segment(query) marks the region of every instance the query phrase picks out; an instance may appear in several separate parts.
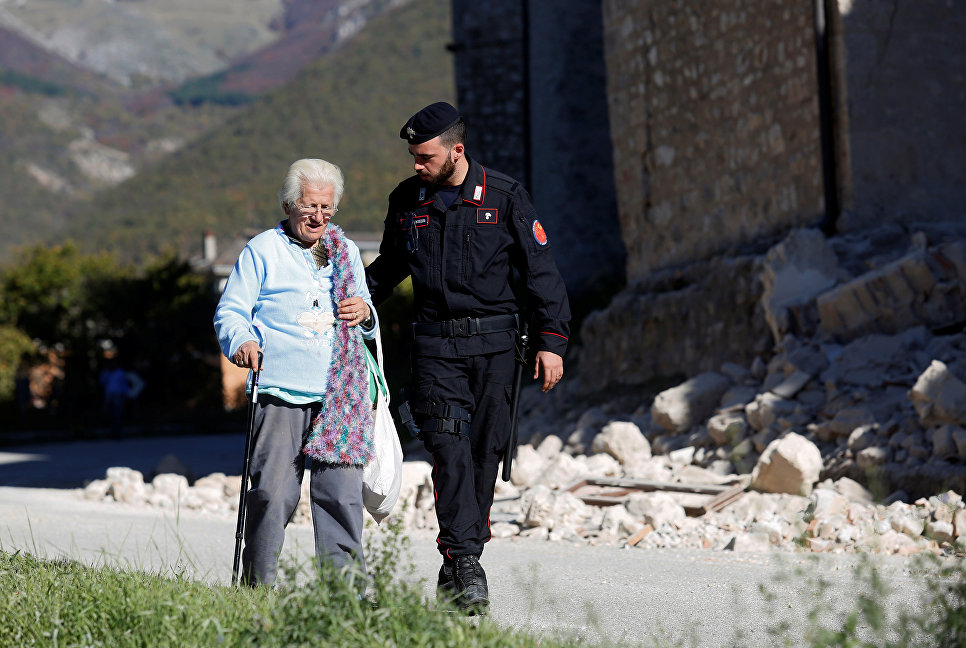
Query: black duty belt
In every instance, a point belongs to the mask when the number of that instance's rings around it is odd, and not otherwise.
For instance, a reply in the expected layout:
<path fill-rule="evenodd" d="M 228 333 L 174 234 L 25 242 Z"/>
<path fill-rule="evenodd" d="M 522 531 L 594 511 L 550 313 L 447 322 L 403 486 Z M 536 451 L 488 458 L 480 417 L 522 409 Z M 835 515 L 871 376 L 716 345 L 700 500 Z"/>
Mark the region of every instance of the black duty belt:
<path fill-rule="evenodd" d="M 517 315 L 499 315 L 479 318 L 468 317 L 438 322 L 417 322 L 412 325 L 416 336 L 452 337 L 468 337 L 480 334 L 517 330 Z"/>

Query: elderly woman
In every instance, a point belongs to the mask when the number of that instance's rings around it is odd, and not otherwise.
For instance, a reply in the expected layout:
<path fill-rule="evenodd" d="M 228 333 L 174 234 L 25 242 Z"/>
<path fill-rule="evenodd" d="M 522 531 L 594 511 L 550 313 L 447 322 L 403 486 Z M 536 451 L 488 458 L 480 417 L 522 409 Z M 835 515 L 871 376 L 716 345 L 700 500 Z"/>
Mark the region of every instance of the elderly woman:
<path fill-rule="evenodd" d="M 362 473 L 372 451 L 372 413 L 363 337 L 372 338 L 376 324 L 359 250 L 330 220 L 335 216 L 345 183 L 339 167 L 319 159 L 301 159 L 292 164 L 277 196 L 285 217 L 276 227 L 252 238 L 235 264 L 215 313 L 214 325 L 223 353 L 239 367 L 255 368 L 262 359 L 250 468 L 251 488 L 247 496 L 247 521 L 242 559 L 243 579 L 247 584 L 274 584 L 286 524 L 298 505 L 304 469 L 310 468 L 311 510 L 320 565 L 342 569 L 356 566 L 365 574 L 361 537 L 363 524 Z"/>

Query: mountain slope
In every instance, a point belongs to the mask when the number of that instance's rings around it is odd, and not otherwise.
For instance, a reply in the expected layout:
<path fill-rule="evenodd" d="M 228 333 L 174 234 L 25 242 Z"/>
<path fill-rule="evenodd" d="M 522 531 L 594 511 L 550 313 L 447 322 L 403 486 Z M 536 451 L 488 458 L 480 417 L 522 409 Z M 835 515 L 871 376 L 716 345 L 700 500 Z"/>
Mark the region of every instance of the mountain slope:
<path fill-rule="evenodd" d="M 405 145 L 398 137 L 398 126 L 423 105 L 436 100 L 455 100 L 452 61 L 444 46 L 450 41 L 449 3 L 445 0 L 425 0 L 394 9 L 373 20 L 346 47 L 307 66 L 292 82 L 269 94 L 192 145 L 119 186 L 100 192 L 90 203 L 73 206 L 68 233 L 85 249 L 111 249 L 132 260 L 170 248 L 186 256 L 196 252 L 201 232 L 208 228 L 229 236 L 246 227 L 270 228 L 280 216 L 275 194 L 289 163 L 300 157 L 323 157 L 341 166 L 346 176 L 346 190 L 337 222 L 348 229 L 378 229 L 384 216 L 385 198 L 394 185 L 412 171 Z"/>
<path fill-rule="evenodd" d="M 22 84 L 32 85 L 39 92 L 55 93 L 72 92 L 91 94 L 113 94 L 121 91 L 121 87 L 108 79 L 68 61 L 46 50 L 15 32 L 0 26 L 0 85 L 12 86 Z"/>
<path fill-rule="evenodd" d="M 31 0 L 27 2 L 0 3 L 0 23 L 41 47 L 71 62 L 109 77 L 121 85 L 133 87 L 180 80 L 226 68 L 231 59 L 248 53 L 276 40 L 280 35 L 276 26 L 284 20 L 281 0 L 202 0 L 139 0 L 135 2 L 105 2 L 101 0 Z"/>

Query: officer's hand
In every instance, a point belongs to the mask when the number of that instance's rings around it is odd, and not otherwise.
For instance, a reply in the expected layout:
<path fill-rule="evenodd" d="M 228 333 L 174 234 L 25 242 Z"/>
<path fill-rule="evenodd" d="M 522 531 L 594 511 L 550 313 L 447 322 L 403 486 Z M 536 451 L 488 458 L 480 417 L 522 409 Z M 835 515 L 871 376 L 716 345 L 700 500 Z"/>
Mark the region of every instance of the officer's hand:
<path fill-rule="evenodd" d="M 370 308 L 361 297 L 350 297 L 338 303 L 338 311 L 340 319 L 345 320 L 351 327 L 360 324 L 368 318 L 370 313 Z"/>
<path fill-rule="evenodd" d="M 236 366 L 247 368 L 255 368 L 258 361 L 259 354 L 263 351 L 255 341 L 249 341 L 242 344 L 232 357 L 232 360 Z"/>
<path fill-rule="evenodd" d="M 542 367 L 543 370 L 543 378 L 542 391 L 546 392 L 550 390 L 562 379 L 563 373 L 563 360 L 561 356 L 549 351 L 539 351 L 536 356 L 535 366 L 534 379 L 538 379 Z"/>

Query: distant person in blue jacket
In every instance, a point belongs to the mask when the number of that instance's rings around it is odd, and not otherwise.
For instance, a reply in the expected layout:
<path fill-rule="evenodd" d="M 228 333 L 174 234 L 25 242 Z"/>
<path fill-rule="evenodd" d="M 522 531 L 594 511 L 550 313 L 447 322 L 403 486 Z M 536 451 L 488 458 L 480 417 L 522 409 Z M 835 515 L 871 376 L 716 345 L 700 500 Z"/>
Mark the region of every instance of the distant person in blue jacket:
<path fill-rule="evenodd" d="M 114 438 L 120 438 L 121 436 L 127 394 L 130 387 L 127 373 L 114 358 L 109 358 L 104 368 L 99 375 L 99 382 L 103 390 L 103 411 L 110 421 L 111 433 Z"/>
<path fill-rule="evenodd" d="M 215 313 L 214 326 L 224 355 L 238 366 L 254 369 L 263 353 L 255 421 L 241 578 L 248 584 L 274 584 L 286 525 L 298 505 L 304 468 L 310 468 L 311 507 L 319 566 L 365 571 L 362 543 L 363 512 L 362 471 L 372 453 L 372 413 L 363 337 L 372 339 L 377 325 L 358 248 L 332 221 L 345 187 L 339 167 L 319 159 L 301 159 L 292 164 L 277 195 L 285 218 L 274 228 L 252 238 L 235 264 Z"/>

